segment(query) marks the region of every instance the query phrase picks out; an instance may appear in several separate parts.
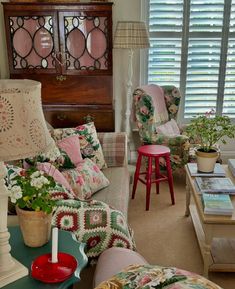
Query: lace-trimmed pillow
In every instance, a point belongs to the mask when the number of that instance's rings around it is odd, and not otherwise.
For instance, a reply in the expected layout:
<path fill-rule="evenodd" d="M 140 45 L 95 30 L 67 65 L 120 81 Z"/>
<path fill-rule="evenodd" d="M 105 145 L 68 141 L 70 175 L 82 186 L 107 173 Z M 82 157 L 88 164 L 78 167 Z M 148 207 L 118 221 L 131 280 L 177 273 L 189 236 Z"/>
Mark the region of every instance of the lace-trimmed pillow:
<path fill-rule="evenodd" d="M 91 122 L 86 124 L 78 126 L 76 128 L 54 129 L 52 132 L 52 136 L 56 142 L 57 142 L 69 136 L 75 135 L 79 135 L 80 149 L 83 158 L 89 158 L 98 165 L 100 169 L 108 167 L 107 166 L 104 157 L 101 145 L 98 138 L 95 126 L 93 122 Z"/>
<path fill-rule="evenodd" d="M 161 125 L 156 128 L 156 132 L 167 136 L 175 136 L 180 135 L 180 131 L 178 126 L 175 120 L 173 119 L 171 119 L 171 120 L 162 125 Z"/>

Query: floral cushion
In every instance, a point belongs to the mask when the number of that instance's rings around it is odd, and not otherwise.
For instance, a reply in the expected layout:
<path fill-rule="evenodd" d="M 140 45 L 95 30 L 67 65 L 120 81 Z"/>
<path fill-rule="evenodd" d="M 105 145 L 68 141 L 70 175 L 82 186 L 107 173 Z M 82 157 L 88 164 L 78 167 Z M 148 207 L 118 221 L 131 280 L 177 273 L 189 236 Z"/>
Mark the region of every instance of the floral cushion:
<path fill-rule="evenodd" d="M 79 136 L 80 146 L 81 153 L 83 158 L 89 158 L 93 161 L 98 165 L 100 169 L 107 167 L 99 140 L 97 136 L 97 134 L 95 126 L 93 122 L 91 122 L 86 124 L 78 126 L 76 128 L 54 129 L 52 132 L 52 136 L 56 142 L 66 137 L 73 135 L 77 135 Z"/>
<path fill-rule="evenodd" d="M 132 235 L 132 232 L 128 225 L 124 216 L 121 212 L 112 208 L 104 202 L 96 201 L 64 200 L 57 202 L 57 207 L 53 216 L 52 223 L 59 228 L 65 230 L 72 231 L 80 242 L 86 243 L 86 253 L 88 257 L 97 257 L 106 249 L 112 247 L 122 247 L 134 250 L 135 246 Z"/>
<path fill-rule="evenodd" d="M 222 289 L 222 288 L 209 280 L 205 278 L 194 273 L 172 267 L 163 267 L 155 265 L 130 265 L 122 271 L 112 277 L 108 280 L 103 282 L 94 289 L 110 289 L 108 288 L 117 289 L 165 289 Z"/>
<path fill-rule="evenodd" d="M 70 184 L 76 196 L 76 198 L 83 200 L 85 199 L 89 199 L 94 193 L 103 188 L 108 186 L 109 185 L 109 181 L 102 172 L 99 168 L 91 159 L 87 158 L 86 158 L 81 162 L 79 163 L 75 169 L 67 170 L 62 171 L 63 176 L 65 177 Z"/>

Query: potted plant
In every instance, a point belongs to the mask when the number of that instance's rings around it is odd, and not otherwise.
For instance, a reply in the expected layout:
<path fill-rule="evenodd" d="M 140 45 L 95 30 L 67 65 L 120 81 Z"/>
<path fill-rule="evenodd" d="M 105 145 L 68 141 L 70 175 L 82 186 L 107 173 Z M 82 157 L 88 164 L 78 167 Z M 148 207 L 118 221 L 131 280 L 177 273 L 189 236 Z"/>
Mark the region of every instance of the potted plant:
<path fill-rule="evenodd" d="M 215 163 L 216 163 L 219 154 L 216 145 L 219 141 L 226 145 L 226 138 L 234 138 L 235 134 L 235 125 L 231 123 L 231 119 L 227 116 L 219 116 L 214 114 L 214 109 L 204 115 L 199 116 L 191 120 L 190 124 L 186 127 L 186 132 L 189 137 L 195 141 L 193 142 L 198 144 L 196 151 L 198 170 L 204 172 L 213 172 Z"/>
<path fill-rule="evenodd" d="M 56 184 L 53 178 L 42 171 L 37 170 L 34 166 L 26 170 L 22 169 L 15 174 L 14 173 L 10 174 L 10 180 L 8 180 L 8 188 L 11 202 L 16 205 L 16 211 L 19 219 L 19 223 L 25 244 L 31 247 L 40 247 L 49 241 L 51 229 L 51 221 L 53 208 L 55 203 L 50 196 L 50 190 L 54 188 Z"/>

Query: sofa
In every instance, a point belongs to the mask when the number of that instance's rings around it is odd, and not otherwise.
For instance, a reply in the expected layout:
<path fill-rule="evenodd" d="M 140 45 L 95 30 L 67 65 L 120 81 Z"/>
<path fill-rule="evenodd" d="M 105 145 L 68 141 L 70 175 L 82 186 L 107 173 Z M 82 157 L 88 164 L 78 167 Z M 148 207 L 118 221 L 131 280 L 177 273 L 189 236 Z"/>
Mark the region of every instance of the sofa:
<path fill-rule="evenodd" d="M 103 133 L 97 133 L 99 141 L 101 145 L 103 152 L 104 157 L 107 167 L 102 170 L 103 174 L 109 179 L 110 185 L 92 195 L 92 199 L 103 202 L 116 209 L 122 212 L 127 220 L 128 213 L 129 193 L 130 189 L 129 174 L 127 164 L 127 137 L 125 133 L 119 132 L 107 132 Z M 18 220 L 16 215 L 8 215 L 8 224 L 9 226 L 18 224 Z"/>

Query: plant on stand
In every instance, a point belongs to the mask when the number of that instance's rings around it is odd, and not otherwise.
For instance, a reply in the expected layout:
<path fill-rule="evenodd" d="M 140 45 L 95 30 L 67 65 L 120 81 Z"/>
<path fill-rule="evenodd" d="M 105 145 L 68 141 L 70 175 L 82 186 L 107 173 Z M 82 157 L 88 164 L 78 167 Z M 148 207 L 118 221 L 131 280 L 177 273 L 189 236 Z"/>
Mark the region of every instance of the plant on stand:
<path fill-rule="evenodd" d="M 50 190 L 56 186 L 54 179 L 42 171 L 37 170 L 34 166 L 26 170 L 22 168 L 16 175 L 13 173 L 9 175 L 8 186 L 11 202 L 15 204 L 20 226 L 25 244 L 31 247 L 38 247 L 43 245 L 49 241 L 51 229 L 51 221 L 53 208 L 55 203 L 50 196 Z"/>
<path fill-rule="evenodd" d="M 190 124 L 187 126 L 186 131 L 187 135 L 193 140 L 193 142 L 198 144 L 196 151 L 198 170 L 204 172 L 211 172 L 214 170 L 214 166 L 218 158 L 219 153 L 217 146 L 218 142 L 223 142 L 221 143 L 226 144 L 226 138 L 234 138 L 235 134 L 235 125 L 231 123 L 231 119 L 227 116 L 221 116 L 215 115 L 214 110 L 212 110 L 203 115 L 199 116 L 191 120 Z"/>

